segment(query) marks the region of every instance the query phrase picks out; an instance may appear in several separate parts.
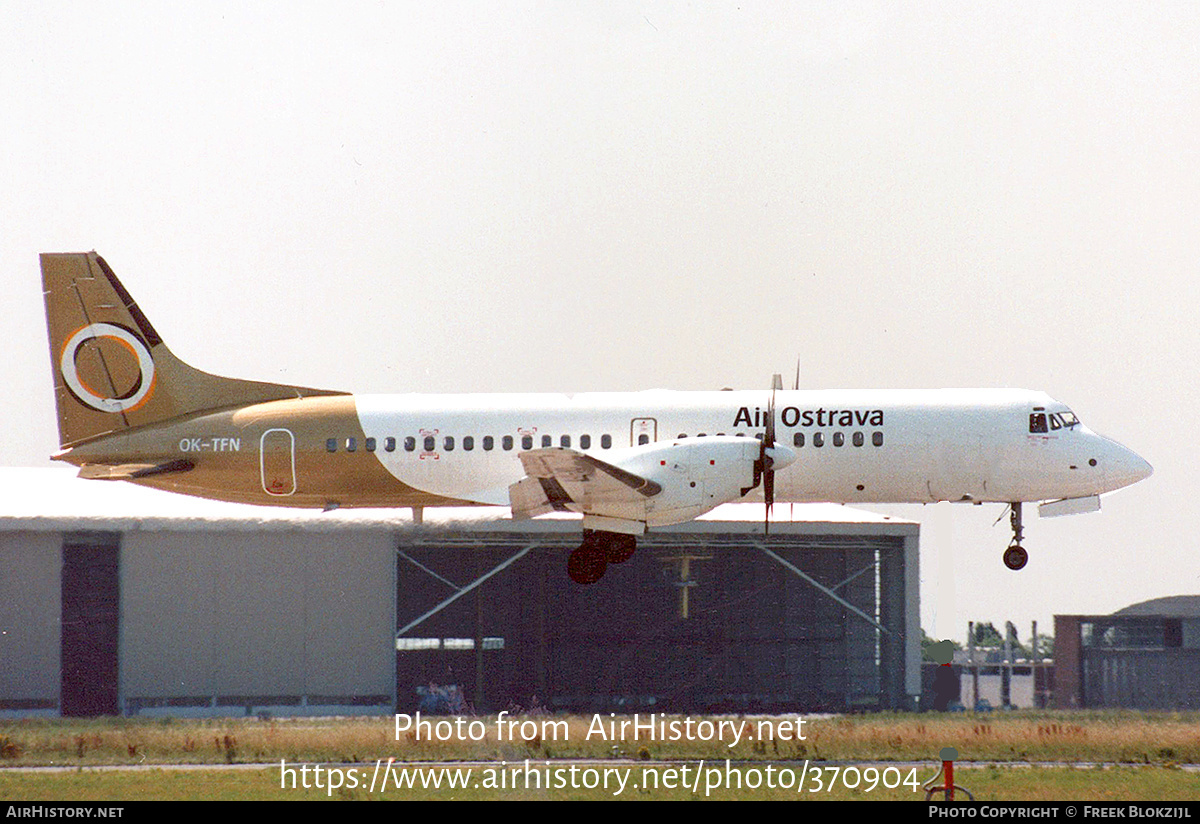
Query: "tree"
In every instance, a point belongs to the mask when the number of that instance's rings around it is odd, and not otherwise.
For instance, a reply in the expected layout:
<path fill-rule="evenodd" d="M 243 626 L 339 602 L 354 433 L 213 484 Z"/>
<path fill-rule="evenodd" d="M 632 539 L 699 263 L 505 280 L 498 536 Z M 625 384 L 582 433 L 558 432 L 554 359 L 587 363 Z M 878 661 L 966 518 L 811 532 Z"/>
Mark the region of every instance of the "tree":
<path fill-rule="evenodd" d="M 976 648 L 1003 650 L 1004 646 L 1004 634 L 990 622 L 975 622 L 974 627 L 974 639 Z M 1019 637 L 1014 630 L 1010 643 L 1013 660 L 1032 660 L 1031 648 L 1020 642 Z M 1053 657 L 1053 638 L 1039 633 L 1038 638 L 1040 655 L 1044 658 Z"/>
<path fill-rule="evenodd" d="M 977 621 L 974 625 L 974 642 L 976 647 L 1002 648 L 1004 644 L 1004 638 L 1000 631 L 997 630 L 991 622 L 983 623 Z"/>
<path fill-rule="evenodd" d="M 1036 633 L 1037 645 L 1039 656 L 1043 659 L 1054 659 L 1054 636 L 1041 633 Z"/>

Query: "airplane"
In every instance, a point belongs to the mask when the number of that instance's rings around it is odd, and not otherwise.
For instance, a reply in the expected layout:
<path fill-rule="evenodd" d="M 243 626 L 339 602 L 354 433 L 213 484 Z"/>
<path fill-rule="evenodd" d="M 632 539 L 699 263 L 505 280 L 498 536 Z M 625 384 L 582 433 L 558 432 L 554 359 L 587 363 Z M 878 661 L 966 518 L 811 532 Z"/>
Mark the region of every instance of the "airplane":
<path fill-rule="evenodd" d="M 40 255 L 61 447 L 52 458 L 75 465 L 83 478 L 121 480 L 184 494 L 251 504 L 303 507 L 411 507 L 416 520 L 426 506 L 507 505 L 517 520 L 556 511 L 582 514 L 582 543 L 568 556 L 568 574 L 579 584 L 593 583 L 635 552 L 637 537 L 649 529 L 689 521 L 726 502 L 759 499 L 766 505 L 766 531 L 774 502 L 859 504 L 959 502 L 1008 504 L 1013 537 L 1002 559 L 1011 570 L 1026 566 L 1021 503 L 1040 502 L 1042 516 L 1097 510 L 1100 495 L 1148 478 L 1153 468 L 1133 451 L 1086 428 L 1067 406 L 1040 392 L 1011 389 L 866 390 L 784 390 L 777 374 L 770 391 L 666 391 L 566 394 L 365 395 L 215 376 L 178 360 L 102 257 L 94 252 Z"/>

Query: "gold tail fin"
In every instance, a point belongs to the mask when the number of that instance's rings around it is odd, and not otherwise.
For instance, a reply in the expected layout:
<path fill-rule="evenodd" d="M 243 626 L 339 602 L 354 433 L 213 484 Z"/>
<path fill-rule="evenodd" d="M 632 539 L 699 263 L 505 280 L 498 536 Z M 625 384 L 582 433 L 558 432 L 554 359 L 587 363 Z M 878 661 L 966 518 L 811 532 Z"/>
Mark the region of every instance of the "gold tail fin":
<path fill-rule="evenodd" d="M 339 395 L 343 393 L 220 377 L 194 369 L 174 356 L 106 263 L 96 252 L 80 253 L 48 253 L 40 255 L 61 447 L 65 448 L 102 435 L 202 411 L 312 395 Z"/>

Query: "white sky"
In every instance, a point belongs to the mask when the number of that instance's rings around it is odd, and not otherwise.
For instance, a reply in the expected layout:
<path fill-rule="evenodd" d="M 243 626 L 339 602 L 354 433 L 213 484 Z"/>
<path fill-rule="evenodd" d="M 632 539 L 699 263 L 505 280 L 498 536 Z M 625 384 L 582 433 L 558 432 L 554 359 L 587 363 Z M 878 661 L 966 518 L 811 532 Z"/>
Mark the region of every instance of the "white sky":
<path fill-rule="evenodd" d="M 11 353 L 0 364 L 0 464 L 44 465 L 57 444 L 36 254 L 97 249 L 114 268 L 178 356 L 209 372 L 364 392 L 570 391 L 768 387 L 772 371 L 790 376 L 800 355 L 805 387 L 1013 386 L 1043 390 L 1071 405 L 1089 426 L 1134 448 L 1156 466 L 1153 478 L 1106 500 L 1103 513 L 1027 523 L 1028 567 L 1012 574 L 999 561 L 1009 533 L 999 507 L 896 507 L 891 512 L 923 522 L 922 625 L 935 636 L 963 638 L 968 619 L 1052 630 L 1053 613 L 1104 613 L 1146 598 L 1200 591 L 1200 559 L 1190 502 L 1200 497 L 1195 378 L 1200 300 L 1200 5 L 1192 3 L 215 3 L 0 3 L 0 260 Z"/>

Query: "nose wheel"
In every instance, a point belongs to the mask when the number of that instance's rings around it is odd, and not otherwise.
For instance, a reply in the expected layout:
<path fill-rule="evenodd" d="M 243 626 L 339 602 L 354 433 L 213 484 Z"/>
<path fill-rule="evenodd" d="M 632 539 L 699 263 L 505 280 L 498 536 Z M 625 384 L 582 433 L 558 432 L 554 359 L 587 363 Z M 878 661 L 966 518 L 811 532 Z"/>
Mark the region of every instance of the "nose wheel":
<path fill-rule="evenodd" d="M 1012 542 L 1003 555 L 1003 560 L 1007 568 L 1014 571 L 1022 569 L 1028 561 L 1028 553 L 1021 545 L 1023 538 L 1022 507 L 1021 502 L 1015 502 L 1010 505 L 1010 522 L 1013 533 Z"/>
<path fill-rule="evenodd" d="M 1025 566 L 1028 560 L 1028 554 L 1026 550 L 1019 545 L 1014 544 L 1006 549 L 1003 555 L 1003 559 L 1006 566 L 1012 570 L 1020 570 Z"/>

